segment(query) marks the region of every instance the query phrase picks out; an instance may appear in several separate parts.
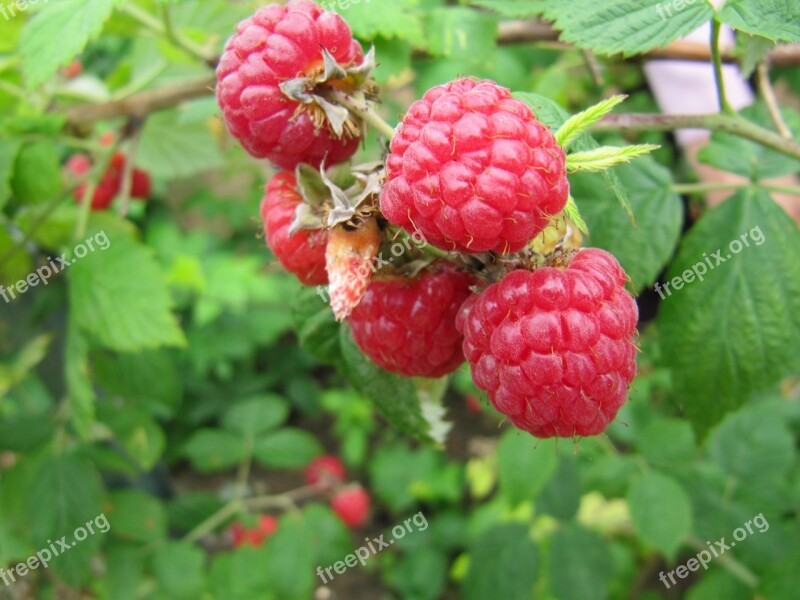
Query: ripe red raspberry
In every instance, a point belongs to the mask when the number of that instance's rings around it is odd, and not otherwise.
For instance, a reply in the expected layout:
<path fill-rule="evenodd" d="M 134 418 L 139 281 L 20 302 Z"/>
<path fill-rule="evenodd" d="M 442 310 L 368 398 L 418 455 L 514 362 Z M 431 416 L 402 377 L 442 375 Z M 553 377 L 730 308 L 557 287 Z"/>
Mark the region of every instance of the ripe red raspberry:
<path fill-rule="evenodd" d="M 564 209 L 569 193 L 564 153 L 549 130 L 522 101 L 512 98 L 509 91 L 493 82 L 461 79 L 431 89 L 410 107 L 391 144 L 391 153 L 387 161 L 388 181 L 381 194 L 381 209 L 386 218 L 409 231 L 420 231 L 429 243 L 442 249 L 469 252 L 495 251 L 505 253 L 519 251 L 543 229 L 549 217 Z"/>
<path fill-rule="evenodd" d="M 91 202 L 91 210 L 104 210 L 109 207 L 120 190 L 124 157 L 120 154 L 115 154 L 108 169 L 96 187 Z M 91 159 L 85 155 L 79 154 L 71 157 L 66 164 L 66 168 L 76 176 L 81 177 L 89 173 L 92 167 Z M 78 204 L 82 202 L 89 184 L 83 183 L 74 190 L 74 197 Z"/>
<path fill-rule="evenodd" d="M 311 286 L 328 284 L 328 277 L 325 268 L 325 254 L 328 238 L 327 232 L 322 230 L 302 230 L 289 236 L 289 229 L 294 219 L 298 205 L 303 201 L 298 191 L 295 176 L 289 172 L 281 172 L 272 178 L 266 186 L 266 193 L 262 201 L 260 210 L 268 245 L 285 268 L 296 276 L 303 284 Z"/>
<path fill-rule="evenodd" d="M 469 287 L 475 282 L 470 276 L 456 270 L 448 263 L 425 271 L 413 279 L 401 278 L 373 281 L 349 319 L 353 337 L 360 349 L 377 365 L 389 371 L 409 376 L 440 377 L 453 371 L 464 362 L 461 334 L 457 331 L 455 323 L 460 307 L 470 295 Z"/>
<path fill-rule="evenodd" d="M 310 462 L 305 471 L 305 477 L 307 482 L 311 485 L 315 485 L 321 483 L 328 486 L 342 483 L 346 478 L 346 471 L 344 465 L 337 457 L 328 455 L 318 457 Z"/>
<path fill-rule="evenodd" d="M 138 169 L 134 169 L 132 175 L 131 186 L 131 190 L 130 194 L 132 198 L 146 200 L 151 196 L 152 186 L 150 175 L 145 171 Z"/>
<path fill-rule="evenodd" d="M 272 536 L 277 529 L 278 525 L 278 521 L 273 517 L 269 515 L 262 515 L 259 519 L 258 527 L 252 528 L 248 528 L 240 522 L 233 523 L 230 527 L 230 531 L 233 541 L 233 547 L 240 547 L 246 544 L 254 546 L 261 546 L 265 540 Z"/>
<path fill-rule="evenodd" d="M 366 522 L 370 508 L 370 498 L 366 490 L 360 486 L 355 486 L 343 490 L 336 494 L 331 501 L 331 506 L 333 510 L 345 524 L 352 528 L 358 527 Z"/>
<path fill-rule="evenodd" d="M 363 58 L 362 48 L 353 38 L 348 24 L 336 13 L 324 11 L 314 3 L 307 0 L 293 0 L 284 6 L 273 4 L 261 8 L 251 17 L 238 24 L 236 33 L 228 40 L 217 70 L 217 98 L 229 130 L 251 155 L 269 159 L 282 168 L 291 170 L 301 161 L 318 167 L 324 157 L 329 165 L 344 161 L 355 153 L 360 141 L 356 138 L 338 140 L 325 128 L 316 127 L 307 111 L 296 113 L 300 105 L 285 96 L 279 86 L 282 82 L 320 70 L 323 63 L 322 46 L 341 64 L 360 63 Z"/>
<path fill-rule="evenodd" d="M 488 392 L 491 403 L 500 412 L 508 416 L 514 424 L 538 437 L 567 437 L 600 434 L 612 420 L 627 397 L 628 387 L 636 372 L 634 337 L 638 315 L 636 303 L 624 286 L 626 275 L 612 255 L 600 249 L 585 249 L 575 255 L 566 269 L 543 267 L 535 271 L 516 270 L 466 302 L 456 323 L 465 336 L 464 352 L 471 366 L 474 384 Z"/>

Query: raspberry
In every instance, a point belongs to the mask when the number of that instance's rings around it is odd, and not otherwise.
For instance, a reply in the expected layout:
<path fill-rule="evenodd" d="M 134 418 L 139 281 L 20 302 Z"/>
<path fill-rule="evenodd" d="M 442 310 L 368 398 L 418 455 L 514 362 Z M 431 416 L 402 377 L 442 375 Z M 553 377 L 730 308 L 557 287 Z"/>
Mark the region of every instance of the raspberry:
<path fill-rule="evenodd" d="M 114 154 L 106 172 L 96 188 L 93 196 L 91 206 L 93 210 L 105 210 L 110 206 L 114 199 L 121 191 L 124 167 L 126 159 L 124 154 L 118 152 Z M 151 181 L 148 173 L 139 169 L 134 169 L 132 173 L 131 198 L 147 199 L 151 192 Z M 89 173 L 92 167 L 91 159 L 87 156 L 82 154 L 78 154 L 71 157 L 66 164 L 66 168 L 76 176 L 81 177 Z M 76 201 L 80 203 L 85 195 L 87 184 L 82 184 L 75 189 L 74 196 Z"/>
<path fill-rule="evenodd" d="M 358 527 L 366 522 L 370 508 L 370 498 L 366 490 L 360 486 L 355 486 L 341 491 L 334 496 L 331 501 L 331 506 L 333 510 L 345 524 L 352 528 Z"/>
<path fill-rule="evenodd" d="M 463 362 L 462 337 L 456 328 L 455 321 L 461 306 L 471 293 L 469 288 L 474 282 L 470 276 L 456 270 L 448 263 L 425 271 L 413 279 L 399 278 L 373 281 L 349 319 L 353 338 L 361 350 L 376 364 L 386 370 L 409 376 L 440 377 L 453 371 Z"/>
<path fill-rule="evenodd" d="M 305 477 L 307 482 L 311 485 L 315 485 L 321 483 L 325 485 L 342 483 L 346 478 L 346 471 L 344 465 L 337 457 L 328 455 L 315 458 L 307 467 L 305 471 Z"/>
<path fill-rule="evenodd" d="M 325 285 L 328 279 L 325 267 L 325 253 L 328 237 L 324 230 L 302 230 L 292 235 L 288 234 L 298 206 L 303 200 L 298 192 L 295 176 L 289 172 L 281 172 L 272 178 L 266 187 L 266 193 L 262 201 L 260 210 L 269 247 L 287 270 L 291 272 L 305 285 Z"/>
<path fill-rule="evenodd" d="M 142 199 L 146 199 L 150 197 L 152 190 L 151 178 L 148 173 L 139 169 L 134 169 L 132 175 L 131 190 L 130 194 L 132 198 Z"/>
<path fill-rule="evenodd" d="M 62 68 L 61 72 L 64 77 L 68 79 L 73 79 L 79 77 L 83 72 L 83 65 L 81 61 L 75 58 L 70 64 Z"/>
<path fill-rule="evenodd" d="M 546 226 L 549 216 L 559 213 L 566 205 L 569 190 L 565 155 L 548 128 L 539 121 L 527 105 L 511 96 L 509 91 L 493 82 L 461 79 L 431 89 L 410 107 L 391 144 L 391 153 L 387 160 L 388 181 L 381 195 L 381 209 L 386 218 L 409 231 L 420 231 L 429 243 L 442 249 L 469 252 L 495 251 L 505 253 L 519 251 Z"/>
<path fill-rule="evenodd" d="M 301 161 L 317 167 L 324 157 L 328 165 L 342 162 L 354 154 L 359 144 L 358 137 L 338 140 L 326 128 L 316 127 L 308 111 L 297 112 L 301 105 L 285 96 L 279 86 L 288 80 L 320 71 L 323 63 L 322 46 L 341 64 L 360 63 L 363 59 L 362 47 L 353 38 L 348 24 L 335 13 L 325 11 L 309 0 L 293 0 L 284 6 L 273 4 L 261 8 L 251 17 L 238 24 L 236 33 L 228 40 L 217 70 L 217 98 L 229 130 L 250 154 L 259 158 L 267 158 L 282 168 L 292 170 Z"/>
<path fill-rule="evenodd" d="M 277 520 L 273 517 L 269 515 L 262 515 L 259 520 L 258 526 L 254 528 L 248 528 L 239 522 L 233 523 L 230 528 L 234 547 L 240 547 L 246 544 L 254 546 L 261 546 L 265 540 L 269 538 L 277 530 L 278 524 Z"/>
<path fill-rule="evenodd" d="M 456 323 L 464 335 L 464 352 L 470 364 L 475 385 L 488 392 L 490 401 L 498 411 L 508 416 L 515 425 L 538 437 L 564 437 L 596 435 L 605 429 L 626 399 L 628 387 L 636 372 L 634 341 L 638 312 L 634 299 L 624 287 L 626 275 L 612 255 L 600 249 L 586 249 L 575 254 L 567 268 L 543 267 L 533 272 L 522 270 L 514 271 L 465 303 Z"/>

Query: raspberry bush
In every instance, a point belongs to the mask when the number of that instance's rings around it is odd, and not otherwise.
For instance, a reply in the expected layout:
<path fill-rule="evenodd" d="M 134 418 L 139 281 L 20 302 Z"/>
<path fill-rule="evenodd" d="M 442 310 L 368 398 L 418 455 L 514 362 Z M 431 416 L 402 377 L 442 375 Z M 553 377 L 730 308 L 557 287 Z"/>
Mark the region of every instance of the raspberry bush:
<path fill-rule="evenodd" d="M 797 591 L 800 485 L 797 341 L 800 337 L 800 114 L 800 18 L 794 5 L 768 0 L 728 0 L 724 3 L 542 1 L 282 0 L 278 2 L 54 0 L 0 4 L 0 529 L 0 598 L 303 600 L 322 598 L 424 600 L 795 599 Z M 703 86 L 681 88 L 686 113 L 667 112 L 655 62 L 667 59 L 680 77 L 707 70 L 709 113 L 688 115 Z M 738 69 L 757 102 L 736 113 L 736 92 L 720 88 Z M 683 146 L 686 128 L 711 132 L 701 150 Z M 713 48 L 680 38 L 705 23 Z"/>

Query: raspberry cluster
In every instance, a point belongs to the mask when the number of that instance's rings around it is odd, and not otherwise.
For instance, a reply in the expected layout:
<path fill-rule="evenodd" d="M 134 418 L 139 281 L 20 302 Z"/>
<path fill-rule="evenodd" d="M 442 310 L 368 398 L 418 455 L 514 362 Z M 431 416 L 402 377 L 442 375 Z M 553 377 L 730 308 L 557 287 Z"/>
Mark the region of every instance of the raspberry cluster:
<path fill-rule="evenodd" d="M 309 76 L 323 69 L 323 47 L 341 64 L 359 63 L 363 58 L 362 47 L 353 38 L 348 24 L 336 13 L 324 11 L 310 0 L 293 0 L 285 5 L 271 4 L 258 9 L 254 15 L 238 24 L 236 33 L 228 40 L 217 69 L 217 98 L 229 130 L 249 153 L 258 158 L 267 158 L 280 167 L 291 170 L 301 161 L 318 167 L 324 158 L 328 165 L 344 161 L 356 152 L 359 142 L 358 137 L 338 138 L 327 128 L 313 122 L 312 117 L 301 104 L 288 98 L 281 89 L 280 84 L 300 76 Z"/>
<path fill-rule="evenodd" d="M 306 481 L 311 485 L 320 485 L 334 492 L 331 501 L 331 508 L 346 525 L 352 528 L 357 528 L 364 524 L 368 518 L 371 502 L 369 494 L 362 486 L 355 484 L 341 488 L 347 476 L 345 468 L 341 461 L 335 456 L 326 455 L 315 458 L 306 468 L 305 473 Z"/>
<path fill-rule="evenodd" d="M 123 180 L 123 175 L 126 158 L 124 154 L 117 152 L 113 156 L 108 168 L 95 190 L 91 200 L 91 210 L 106 210 L 121 191 Z M 130 194 L 131 198 L 145 200 L 150 197 L 152 189 L 151 180 L 148 173 L 139 169 L 133 169 Z M 75 154 L 67 160 L 66 169 L 77 178 L 88 174 L 92 167 L 92 160 L 86 154 Z M 82 202 L 86 194 L 87 184 L 82 184 L 75 189 L 74 197 L 77 202 Z"/>
<path fill-rule="evenodd" d="M 381 196 L 381 209 L 386 218 L 410 231 L 420 231 L 430 243 L 442 249 L 469 252 L 493 251 L 507 253 L 519 251 L 547 225 L 549 218 L 564 209 L 569 191 L 565 168 L 565 155 L 548 128 L 540 122 L 526 104 L 512 97 L 509 91 L 493 82 L 460 79 L 433 88 L 410 107 L 391 143 L 391 153 L 387 161 L 388 180 Z"/>
<path fill-rule="evenodd" d="M 636 372 L 634 337 L 638 315 L 636 303 L 624 287 L 626 275 L 612 255 L 600 249 L 585 249 L 577 253 L 565 268 L 543 267 L 534 271 L 516 270 L 465 303 L 458 318 L 458 329 L 464 333 L 464 352 L 470 364 L 475 384 L 488 392 L 491 404 L 519 427 L 538 437 L 566 437 L 596 435 L 605 429 L 626 399 L 628 387 Z"/>

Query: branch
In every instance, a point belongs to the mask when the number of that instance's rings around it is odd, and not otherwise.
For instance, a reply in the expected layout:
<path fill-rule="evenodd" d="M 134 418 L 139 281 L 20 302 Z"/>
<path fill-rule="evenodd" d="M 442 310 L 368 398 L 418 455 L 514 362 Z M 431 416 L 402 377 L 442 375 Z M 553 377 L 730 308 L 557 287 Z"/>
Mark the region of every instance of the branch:
<path fill-rule="evenodd" d="M 789 156 L 800 159 L 800 145 L 777 134 L 752 123 L 737 115 L 715 114 L 683 115 L 679 114 L 629 113 L 630 114 L 608 115 L 591 128 L 596 131 L 669 131 L 686 128 L 695 128 L 726 132 L 758 143 Z"/>
<path fill-rule="evenodd" d="M 149 113 L 175 106 L 185 101 L 213 94 L 216 81 L 214 74 L 206 77 L 191 80 L 174 85 L 144 91 L 130 96 L 121 100 L 104 103 L 79 105 L 66 110 L 65 115 L 69 123 L 74 126 L 88 125 L 97 121 L 123 117 L 130 117 L 145 118 Z"/>

